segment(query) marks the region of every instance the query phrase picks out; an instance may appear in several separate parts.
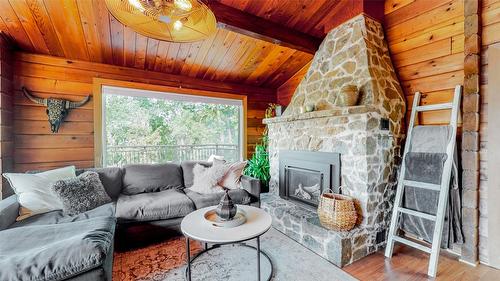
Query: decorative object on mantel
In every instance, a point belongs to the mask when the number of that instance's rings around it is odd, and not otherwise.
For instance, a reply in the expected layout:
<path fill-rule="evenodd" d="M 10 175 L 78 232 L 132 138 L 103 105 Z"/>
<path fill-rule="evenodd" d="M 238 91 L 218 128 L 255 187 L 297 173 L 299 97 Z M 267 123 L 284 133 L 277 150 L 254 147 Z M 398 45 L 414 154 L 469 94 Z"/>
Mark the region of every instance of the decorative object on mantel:
<path fill-rule="evenodd" d="M 335 102 L 336 107 L 337 106 L 355 106 L 357 103 L 359 95 L 358 87 L 355 85 L 344 85 L 341 89 L 339 93 Z"/>
<path fill-rule="evenodd" d="M 221 199 L 217 208 L 216 207 L 216 212 L 219 217 L 224 220 L 230 220 L 236 215 L 237 209 L 228 193 L 229 189 L 224 189 L 225 193 L 223 197 Z"/>
<path fill-rule="evenodd" d="M 130 0 L 126 1 L 122 0 L 105 0 L 107 8 L 114 17 L 123 24 L 131 28 L 135 31 L 147 37 L 165 41 L 176 42 L 193 42 L 203 40 L 216 32 L 216 19 L 213 13 L 205 4 L 198 0 Z"/>
<path fill-rule="evenodd" d="M 282 110 L 282 109 L 281 105 L 274 103 L 270 103 L 266 109 L 265 112 L 265 118 L 271 118 L 281 116 Z"/>
<path fill-rule="evenodd" d="M 305 112 L 311 112 L 315 110 L 315 108 L 314 104 L 306 104 L 305 107 Z"/>
<path fill-rule="evenodd" d="M 22 87 L 22 91 L 26 98 L 33 102 L 37 104 L 44 105 L 47 109 L 48 120 L 51 126 L 51 133 L 57 133 L 61 124 L 67 116 L 70 110 L 77 108 L 82 106 L 90 100 L 90 96 L 86 96 L 83 100 L 76 102 L 66 100 L 62 99 L 50 98 L 39 98 L 34 96 L 29 92 L 27 88 Z"/>
<path fill-rule="evenodd" d="M 330 190 L 326 190 L 330 193 L 325 192 L 321 194 L 319 202 L 318 211 L 318 215 L 321 223 L 325 228 L 338 231 L 348 231 L 354 228 L 357 220 L 357 212 L 355 208 L 354 201 L 351 197 L 334 193 Z"/>

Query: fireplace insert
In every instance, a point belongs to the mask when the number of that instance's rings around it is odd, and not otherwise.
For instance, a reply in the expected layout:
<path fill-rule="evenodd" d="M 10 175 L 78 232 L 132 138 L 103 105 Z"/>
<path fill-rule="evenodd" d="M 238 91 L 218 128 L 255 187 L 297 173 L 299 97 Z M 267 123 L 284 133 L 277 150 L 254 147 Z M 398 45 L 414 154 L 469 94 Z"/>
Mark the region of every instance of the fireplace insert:
<path fill-rule="evenodd" d="M 340 179 L 340 153 L 304 151 L 279 151 L 280 170 L 279 181 L 279 194 L 282 198 L 295 201 L 309 207 L 314 208 L 318 206 L 320 194 L 327 190 L 331 189 L 334 193 L 339 193 Z"/>

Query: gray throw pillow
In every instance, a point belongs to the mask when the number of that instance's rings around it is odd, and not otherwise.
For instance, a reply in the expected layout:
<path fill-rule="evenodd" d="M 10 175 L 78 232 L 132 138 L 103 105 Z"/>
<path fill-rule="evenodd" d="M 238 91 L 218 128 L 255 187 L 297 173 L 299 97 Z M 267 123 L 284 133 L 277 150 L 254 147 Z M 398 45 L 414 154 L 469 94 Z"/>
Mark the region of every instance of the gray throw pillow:
<path fill-rule="evenodd" d="M 63 206 L 64 213 L 70 215 L 76 215 L 113 201 L 106 192 L 103 185 L 100 180 L 98 173 L 91 171 L 82 173 L 79 177 L 56 181 L 51 188 L 61 201 Z"/>

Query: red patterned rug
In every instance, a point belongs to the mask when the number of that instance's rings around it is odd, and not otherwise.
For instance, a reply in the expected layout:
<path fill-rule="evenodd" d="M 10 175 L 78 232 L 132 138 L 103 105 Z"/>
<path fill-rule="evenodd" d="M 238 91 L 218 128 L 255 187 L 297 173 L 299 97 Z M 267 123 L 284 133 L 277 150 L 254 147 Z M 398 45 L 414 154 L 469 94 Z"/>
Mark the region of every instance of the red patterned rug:
<path fill-rule="evenodd" d="M 117 280 L 121 281 L 128 280 L 154 280 L 156 276 L 161 276 L 171 270 L 185 265 L 186 259 L 185 241 L 183 237 L 176 237 L 164 242 L 139 249 L 122 252 L 115 252 L 114 256 L 113 273 L 113 280 Z M 191 255 L 195 254 L 202 250 L 202 246 L 197 241 L 191 241 Z"/>

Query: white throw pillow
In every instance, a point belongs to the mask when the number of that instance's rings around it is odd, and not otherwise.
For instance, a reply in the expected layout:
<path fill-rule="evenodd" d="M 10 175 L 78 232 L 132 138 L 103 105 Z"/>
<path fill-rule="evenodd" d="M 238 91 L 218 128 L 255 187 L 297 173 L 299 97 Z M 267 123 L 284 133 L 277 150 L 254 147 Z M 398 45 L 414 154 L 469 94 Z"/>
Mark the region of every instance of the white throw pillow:
<path fill-rule="evenodd" d="M 210 167 L 205 167 L 197 163 L 193 168 L 193 173 L 194 177 L 193 180 L 193 185 L 189 188 L 190 190 L 198 193 L 207 194 L 215 193 L 223 191 L 222 187 L 218 185 L 218 183 L 226 173 L 227 169 L 226 165 L 219 165 L 215 164 Z"/>
<path fill-rule="evenodd" d="M 76 177 L 75 165 L 62 168 L 56 169 L 34 174 L 18 173 L 4 173 L 3 175 L 9 182 L 12 188 L 16 194 L 20 205 L 19 214 L 17 221 L 27 218 L 34 215 L 44 213 L 55 210 L 62 209 L 62 203 L 58 198 L 56 194 L 52 191 L 51 187 L 56 181 Z"/>
<path fill-rule="evenodd" d="M 224 156 L 217 155 L 211 154 L 207 161 L 208 162 L 214 162 L 214 160 L 219 160 L 223 161 L 224 160 Z"/>

